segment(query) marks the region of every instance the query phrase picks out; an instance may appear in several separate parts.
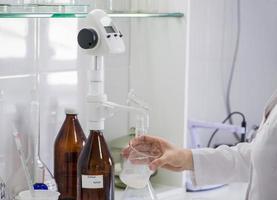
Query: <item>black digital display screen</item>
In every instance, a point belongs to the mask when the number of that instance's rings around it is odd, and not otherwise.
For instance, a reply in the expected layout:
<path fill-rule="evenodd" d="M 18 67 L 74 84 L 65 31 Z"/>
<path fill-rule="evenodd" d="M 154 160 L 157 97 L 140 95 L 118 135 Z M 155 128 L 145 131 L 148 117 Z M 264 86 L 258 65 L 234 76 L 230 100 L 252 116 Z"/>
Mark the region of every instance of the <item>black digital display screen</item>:
<path fill-rule="evenodd" d="M 115 33 L 115 31 L 113 27 L 111 26 L 104 26 L 105 29 L 107 33 Z"/>

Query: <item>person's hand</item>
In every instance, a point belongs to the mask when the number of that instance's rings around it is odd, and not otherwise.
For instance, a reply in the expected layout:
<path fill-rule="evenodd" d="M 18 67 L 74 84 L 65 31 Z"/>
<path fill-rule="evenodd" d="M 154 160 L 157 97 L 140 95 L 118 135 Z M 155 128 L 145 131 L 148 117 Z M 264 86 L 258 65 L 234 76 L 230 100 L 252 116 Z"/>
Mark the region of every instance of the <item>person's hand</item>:
<path fill-rule="evenodd" d="M 149 164 L 149 168 L 154 171 L 160 167 L 173 171 L 193 170 L 193 165 L 192 154 L 191 150 L 178 148 L 173 145 L 167 141 L 161 138 L 147 135 L 142 135 L 131 140 L 129 146 L 122 151 L 122 155 L 127 159 L 133 148 L 140 152 L 144 153 L 148 155 L 152 155 L 154 157 Z"/>

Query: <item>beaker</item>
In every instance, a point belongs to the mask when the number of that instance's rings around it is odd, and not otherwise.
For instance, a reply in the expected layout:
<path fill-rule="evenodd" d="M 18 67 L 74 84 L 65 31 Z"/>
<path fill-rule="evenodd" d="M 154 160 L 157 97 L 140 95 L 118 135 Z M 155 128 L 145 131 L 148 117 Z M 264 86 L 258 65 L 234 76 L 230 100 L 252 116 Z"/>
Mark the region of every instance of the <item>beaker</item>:
<path fill-rule="evenodd" d="M 143 200 L 153 200 L 157 199 L 154 191 L 149 180 L 151 175 L 155 172 L 151 170 L 150 170 L 148 164 L 158 157 L 155 155 L 151 155 L 147 153 L 139 151 L 130 145 L 130 152 L 127 158 L 124 159 L 122 172 L 120 174 L 120 178 L 123 183 L 127 185 L 127 187 L 125 190 L 123 197 L 124 200 L 128 200 L 130 199 L 134 200 L 138 199 Z"/>
<path fill-rule="evenodd" d="M 128 158 L 124 158 L 123 163 L 123 169 L 121 173 L 120 174 L 120 179 L 128 186 L 135 188 L 144 188 L 147 184 L 149 180 L 150 177 L 154 172 L 149 169 L 149 163 L 154 160 L 157 156 L 148 154 L 143 152 L 141 152 L 136 149 L 130 145 L 130 152 L 128 156 Z"/>

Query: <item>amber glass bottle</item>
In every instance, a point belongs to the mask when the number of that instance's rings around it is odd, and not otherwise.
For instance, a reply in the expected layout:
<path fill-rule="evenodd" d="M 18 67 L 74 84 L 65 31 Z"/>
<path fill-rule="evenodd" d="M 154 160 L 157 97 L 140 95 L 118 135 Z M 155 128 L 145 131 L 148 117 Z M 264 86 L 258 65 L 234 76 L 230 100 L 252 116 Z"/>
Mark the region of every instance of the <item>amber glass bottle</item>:
<path fill-rule="evenodd" d="M 104 138 L 102 131 L 90 131 L 90 134 L 84 147 L 79 157 L 78 162 L 77 200 L 114 200 L 114 174 L 113 161 L 107 145 Z"/>
<path fill-rule="evenodd" d="M 54 148 L 54 176 L 57 183 L 58 189 L 60 193 L 59 200 L 76 200 L 77 196 L 77 163 L 79 155 L 85 143 L 86 138 L 84 133 L 81 127 L 77 117 L 77 113 L 73 110 L 68 109 L 66 112 L 66 118 L 56 138 Z"/>

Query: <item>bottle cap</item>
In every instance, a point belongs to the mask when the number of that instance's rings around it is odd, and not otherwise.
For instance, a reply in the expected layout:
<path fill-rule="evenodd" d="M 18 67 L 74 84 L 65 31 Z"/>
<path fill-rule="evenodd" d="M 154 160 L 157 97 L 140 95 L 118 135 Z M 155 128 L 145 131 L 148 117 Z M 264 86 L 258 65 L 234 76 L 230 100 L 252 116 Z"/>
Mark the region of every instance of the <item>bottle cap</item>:
<path fill-rule="evenodd" d="M 78 113 L 76 109 L 72 108 L 65 108 L 65 114 L 67 114 L 71 115 L 69 114 L 73 115 L 77 115 Z"/>

